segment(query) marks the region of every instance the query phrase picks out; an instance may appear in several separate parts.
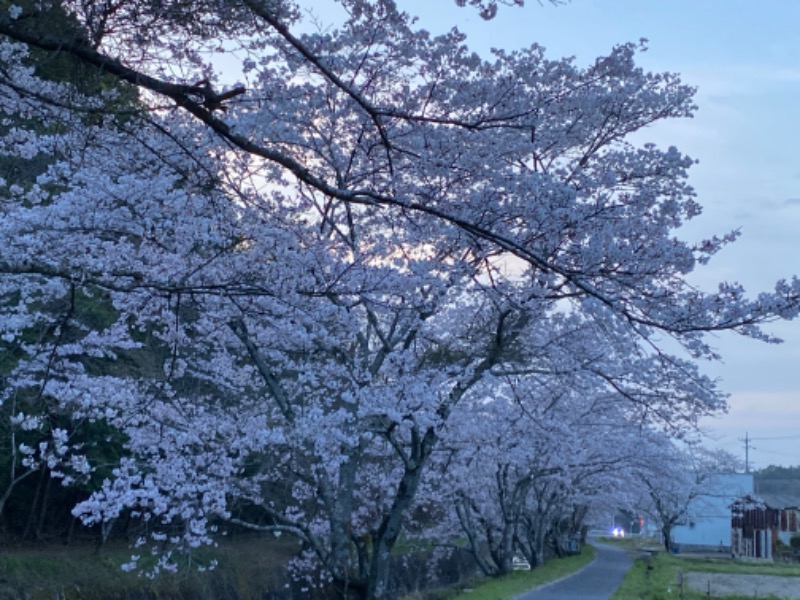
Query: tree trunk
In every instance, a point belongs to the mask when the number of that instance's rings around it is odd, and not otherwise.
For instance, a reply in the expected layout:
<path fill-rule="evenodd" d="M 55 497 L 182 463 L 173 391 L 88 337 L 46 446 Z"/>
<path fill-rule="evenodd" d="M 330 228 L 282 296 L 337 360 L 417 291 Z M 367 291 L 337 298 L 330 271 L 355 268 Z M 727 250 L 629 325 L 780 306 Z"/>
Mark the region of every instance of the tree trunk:
<path fill-rule="evenodd" d="M 510 573 L 513 569 L 513 559 L 515 547 L 515 541 L 516 537 L 515 533 L 517 524 L 514 522 L 505 522 L 499 534 L 499 539 L 492 535 L 491 524 L 486 523 L 486 536 L 488 541 L 490 553 L 494 567 L 489 575 L 493 577 L 501 577 Z"/>
<path fill-rule="evenodd" d="M 538 523 L 534 523 L 533 519 L 529 517 L 525 521 L 525 535 L 527 543 L 527 551 L 524 552 L 532 570 L 541 566 L 544 564 L 544 552 L 546 531 L 541 518 L 537 519 Z"/>
<path fill-rule="evenodd" d="M 514 533 L 516 526 L 516 522 L 505 522 L 501 541 L 502 548 L 499 554 L 499 560 L 498 564 L 500 575 L 505 575 L 509 573 L 513 570 L 514 542 Z"/>
<path fill-rule="evenodd" d="M 52 481 L 52 477 L 49 476 L 49 471 L 47 471 L 47 477 L 41 500 L 38 520 L 36 526 L 36 537 L 37 541 L 41 541 L 44 537 L 44 530 L 47 519 L 47 513 L 49 506 L 49 501 Z"/>
<path fill-rule="evenodd" d="M 339 579 L 334 579 L 334 586 L 336 597 L 342 600 L 369 600 L 367 585 L 362 581 L 343 581 Z"/>
<path fill-rule="evenodd" d="M 581 526 L 580 531 L 580 541 L 581 545 L 585 545 L 587 543 L 589 530 L 589 526 L 585 524 Z"/>
<path fill-rule="evenodd" d="M 531 569 L 539 568 L 545 564 L 545 553 L 544 551 L 545 545 L 544 541 L 546 537 L 542 531 L 537 531 L 534 537 L 531 552 L 532 556 Z"/>
<path fill-rule="evenodd" d="M 77 517 L 73 516 L 70 521 L 65 537 L 65 545 L 69 545 L 72 543 L 74 534 L 75 525 L 77 521 Z"/>
<path fill-rule="evenodd" d="M 39 500 L 43 486 L 48 474 L 47 471 L 47 467 L 43 464 L 40 470 L 41 474 L 38 481 L 36 489 L 34 493 L 33 500 L 26 525 L 23 534 L 23 539 L 29 539 L 30 534 L 32 529 L 34 529 L 37 516 L 37 509 L 39 504 Z"/>
<path fill-rule="evenodd" d="M 351 522 L 353 511 L 353 497 L 360 456 L 357 451 L 350 454 L 347 460 L 340 466 L 338 480 L 335 486 L 328 481 L 326 475 L 321 476 L 324 480 L 322 487 L 327 497 L 330 532 L 331 556 L 330 560 L 335 570 L 334 576 L 338 573 L 345 598 L 350 592 L 350 588 L 358 589 L 363 586 L 364 573 L 360 572 L 359 565 L 353 565 L 351 550 L 353 545 Z"/>
<path fill-rule="evenodd" d="M 671 538 L 672 524 L 670 523 L 664 523 L 661 530 L 662 532 L 665 549 L 669 552 L 672 550 L 672 542 Z"/>
<path fill-rule="evenodd" d="M 456 513 L 462 528 L 468 539 L 471 552 L 483 574 L 487 576 L 494 576 L 496 573 L 496 567 L 486 559 L 481 547 L 481 539 L 476 531 L 478 528 L 474 523 L 470 514 L 472 507 L 467 499 L 462 498 L 456 502 Z"/>
<path fill-rule="evenodd" d="M 422 437 L 417 430 L 412 431 L 411 451 L 389 512 L 385 515 L 376 532 L 372 535 L 373 545 L 373 552 L 368 580 L 367 600 L 382 600 L 389 596 L 388 583 L 391 551 L 401 531 L 404 518 L 413 501 L 426 464 L 437 438 L 434 428 L 428 428 Z"/>

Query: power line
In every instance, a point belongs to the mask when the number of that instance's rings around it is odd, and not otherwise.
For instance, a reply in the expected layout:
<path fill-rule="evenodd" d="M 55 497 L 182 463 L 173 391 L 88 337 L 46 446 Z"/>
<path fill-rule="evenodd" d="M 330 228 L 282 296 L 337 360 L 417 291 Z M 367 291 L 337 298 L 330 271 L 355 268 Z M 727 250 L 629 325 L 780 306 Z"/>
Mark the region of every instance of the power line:
<path fill-rule="evenodd" d="M 758 452 L 761 454 L 768 454 L 771 456 L 781 456 L 789 458 L 796 458 L 800 459 L 800 455 L 796 452 L 776 452 L 773 450 L 765 450 L 761 447 Z"/>
<path fill-rule="evenodd" d="M 763 441 L 776 441 L 783 440 L 800 439 L 800 435 L 790 435 L 786 436 L 764 437 L 753 438 L 749 438 L 750 440 Z M 739 441 L 744 441 L 743 439 Z"/>
<path fill-rule="evenodd" d="M 748 432 L 746 432 L 745 437 L 738 440 L 743 443 L 745 451 L 745 472 L 750 474 L 750 462 L 749 458 L 750 450 L 754 450 L 758 448 L 751 443 L 754 441 L 774 441 L 793 440 L 800 439 L 800 434 L 781 436 L 760 437 L 754 438 L 750 437 Z M 772 454 L 778 454 L 773 452 Z"/>

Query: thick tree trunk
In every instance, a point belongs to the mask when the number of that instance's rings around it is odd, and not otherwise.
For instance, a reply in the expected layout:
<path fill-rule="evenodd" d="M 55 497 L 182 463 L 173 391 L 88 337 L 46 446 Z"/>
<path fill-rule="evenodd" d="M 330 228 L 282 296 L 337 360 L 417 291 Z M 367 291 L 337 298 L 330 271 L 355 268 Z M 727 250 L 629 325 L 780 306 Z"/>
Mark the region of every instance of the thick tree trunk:
<path fill-rule="evenodd" d="M 500 575 L 504 575 L 510 573 L 513 569 L 514 543 L 514 531 L 516 527 L 516 523 L 507 522 L 504 526 L 501 544 L 502 542 L 502 550 L 501 550 L 498 564 Z"/>
<path fill-rule="evenodd" d="M 545 556 L 544 552 L 546 532 L 546 528 L 543 526 L 542 519 L 537 519 L 538 523 L 536 523 L 530 518 L 525 519 L 525 537 L 527 544 L 527 548 L 525 553 L 531 569 L 537 568 L 543 565 Z"/>
<path fill-rule="evenodd" d="M 532 549 L 532 556 L 531 569 L 539 568 L 545 564 L 545 537 L 544 532 L 539 530 L 534 537 L 534 543 Z"/>
<path fill-rule="evenodd" d="M 330 538 L 331 548 L 331 562 L 334 566 L 336 572 L 341 574 L 346 594 L 348 588 L 352 585 L 351 581 L 355 580 L 356 588 L 363 578 L 364 573 L 359 573 L 358 565 L 353 565 L 351 550 L 352 538 L 351 519 L 353 511 L 353 497 L 360 456 L 355 452 L 340 466 L 338 481 L 335 489 L 328 483 L 327 487 L 329 523 L 331 534 Z"/>
<path fill-rule="evenodd" d="M 487 559 L 481 546 L 482 539 L 477 531 L 479 527 L 475 525 L 470 512 L 473 508 L 468 499 L 462 498 L 456 504 L 456 513 L 462 528 L 468 539 L 471 552 L 476 562 L 485 576 L 494 576 L 496 573 L 496 568 L 494 564 Z"/>
<path fill-rule="evenodd" d="M 490 552 L 495 567 L 492 571 L 491 576 L 496 577 L 500 577 L 510 573 L 513 569 L 513 561 L 515 545 L 517 522 L 505 522 L 500 532 L 498 539 L 493 536 L 491 531 L 487 531 L 487 538 L 489 542 Z"/>
<path fill-rule="evenodd" d="M 563 558 L 571 555 L 575 550 L 574 545 L 580 533 L 580 528 L 579 524 L 583 517 L 578 511 L 575 511 L 568 517 L 561 519 L 554 523 L 552 533 L 554 549 L 558 558 Z"/>
<path fill-rule="evenodd" d="M 381 600 L 387 597 L 389 593 L 388 586 L 391 551 L 401 531 L 404 518 L 413 501 L 424 470 L 424 467 L 437 439 L 435 431 L 431 427 L 421 437 L 417 431 L 412 432 L 411 451 L 405 466 L 404 474 L 399 483 L 392 506 L 383 519 L 378 529 L 373 535 L 373 552 L 368 579 L 367 600 Z"/>
<path fill-rule="evenodd" d="M 328 559 L 328 567 L 333 577 L 334 588 L 341 600 L 360 600 L 366 597 L 367 584 L 366 579 L 365 555 L 368 551 L 367 544 L 362 540 L 354 539 L 351 521 L 353 512 L 356 477 L 360 465 L 362 448 L 355 448 L 340 466 L 337 479 L 334 483 L 324 472 L 319 472 L 319 492 L 326 506 L 330 531 L 330 545 Z M 321 549 L 314 548 L 319 554 Z M 354 561 L 353 549 L 356 555 Z"/>

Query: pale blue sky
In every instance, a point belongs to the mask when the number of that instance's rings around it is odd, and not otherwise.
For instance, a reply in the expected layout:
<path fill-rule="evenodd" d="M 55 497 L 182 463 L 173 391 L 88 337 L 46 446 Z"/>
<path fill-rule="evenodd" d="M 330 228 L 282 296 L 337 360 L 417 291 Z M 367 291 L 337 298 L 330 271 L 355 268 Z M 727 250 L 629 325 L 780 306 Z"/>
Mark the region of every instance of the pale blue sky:
<path fill-rule="evenodd" d="M 401 8 L 420 17 L 420 26 L 439 33 L 455 25 L 468 34 L 468 44 L 481 53 L 494 46 L 513 49 L 535 42 L 547 48 L 550 59 L 574 55 L 580 64 L 588 64 L 615 44 L 647 38 L 649 49 L 639 61 L 646 69 L 681 73 L 685 82 L 699 87 L 695 119 L 660 125 L 645 132 L 641 139 L 674 146 L 700 161 L 690 176 L 705 214 L 685 230 L 690 240 L 741 227 L 743 237 L 693 278 L 698 285 L 709 286 L 722 279 L 741 282 L 751 293 L 770 289 L 777 279 L 800 273 L 800 32 L 800 2 L 793 0 L 601 0 L 576 0 L 558 7 L 529 0 L 524 8 L 502 7 L 496 19 L 485 23 L 474 10 L 457 8 L 452 0 L 397 0 Z M 769 346 L 730 335 L 719 336 L 717 345 L 725 357 L 724 364 L 708 366 L 707 373 L 722 378 L 724 388 L 731 394 L 729 415 L 706 424 L 717 438 L 719 446 L 744 455 L 741 441 L 747 431 L 754 440 L 750 458 L 755 468 L 771 464 L 800 465 L 800 322 L 772 325 L 771 331 L 787 340 L 783 345 Z"/>

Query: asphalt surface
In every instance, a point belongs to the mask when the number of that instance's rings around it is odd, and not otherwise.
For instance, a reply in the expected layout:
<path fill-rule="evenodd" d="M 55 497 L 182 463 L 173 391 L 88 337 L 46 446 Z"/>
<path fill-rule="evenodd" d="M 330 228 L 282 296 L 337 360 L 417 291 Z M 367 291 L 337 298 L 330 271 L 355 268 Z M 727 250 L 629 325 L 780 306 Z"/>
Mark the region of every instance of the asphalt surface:
<path fill-rule="evenodd" d="M 517 597 L 516 600 L 607 600 L 616 590 L 632 563 L 632 559 L 627 551 L 592 541 L 592 545 L 597 548 L 595 560 L 579 571 L 565 578 L 538 588 Z"/>

